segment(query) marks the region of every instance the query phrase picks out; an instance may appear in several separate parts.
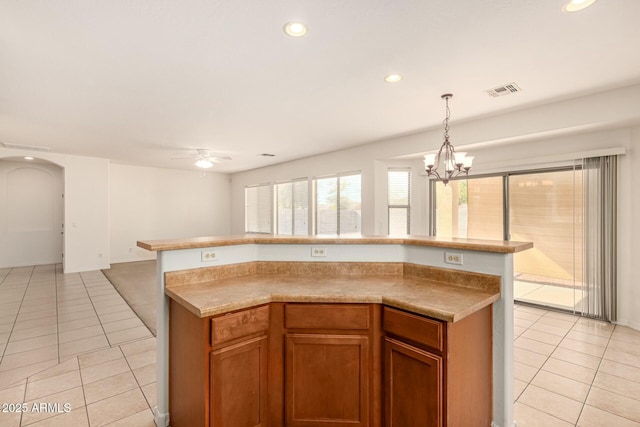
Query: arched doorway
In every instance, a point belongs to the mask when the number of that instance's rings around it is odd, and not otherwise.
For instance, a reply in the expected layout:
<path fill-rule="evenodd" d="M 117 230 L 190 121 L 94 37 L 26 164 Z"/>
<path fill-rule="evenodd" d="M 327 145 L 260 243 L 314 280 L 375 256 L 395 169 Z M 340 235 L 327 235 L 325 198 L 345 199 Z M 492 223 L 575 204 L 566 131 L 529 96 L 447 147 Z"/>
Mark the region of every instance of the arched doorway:
<path fill-rule="evenodd" d="M 64 181 L 63 168 L 45 160 L 13 157 L 0 159 L 0 267 L 11 267 L 31 265 L 63 263 Z"/>

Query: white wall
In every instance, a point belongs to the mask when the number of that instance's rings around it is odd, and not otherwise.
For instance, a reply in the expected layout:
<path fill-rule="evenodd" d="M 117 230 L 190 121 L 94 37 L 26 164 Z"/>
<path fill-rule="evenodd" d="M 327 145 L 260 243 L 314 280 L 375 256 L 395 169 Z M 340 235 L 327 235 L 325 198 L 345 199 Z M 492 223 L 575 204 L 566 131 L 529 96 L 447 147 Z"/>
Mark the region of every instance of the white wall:
<path fill-rule="evenodd" d="M 229 175 L 218 173 L 155 168 L 116 164 L 111 164 L 109 183 L 110 207 L 110 258 L 112 263 L 156 258 L 154 253 L 136 247 L 136 241 L 143 240 L 214 235 L 230 234 L 229 183 Z"/>
<path fill-rule="evenodd" d="M 64 170 L 64 185 L 65 201 L 64 216 L 65 220 L 64 249 L 65 256 L 64 261 L 65 272 L 73 272 L 95 270 L 109 267 L 108 257 L 109 251 L 108 220 L 108 181 L 109 161 L 105 159 L 42 152 L 38 152 L 0 148 L 0 158 L 30 156 L 46 160 L 61 166 Z"/>
<path fill-rule="evenodd" d="M 136 240 L 230 234 L 229 175 L 209 172 L 203 176 L 201 172 L 112 164 L 106 159 L 42 152 L 8 149 L 0 147 L 0 159 L 29 156 L 49 161 L 63 168 L 65 197 L 64 204 L 64 270 L 68 273 L 109 268 L 110 263 L 154 258 L 156 254 L 136 248 Z"/>
<path fill-rule="evenodd" d="M 640 156 L 637 152 L 640 146 L 640 85 L 630 87 L 465 122 L 452 123 L 450 132 L 453 143 L 477 156 L 473 170 L 475 174 L 510 170 L 514 168 L 540 167 L 566 161 L 578 153 L 622 146 L 626 151 L 619 164 L 619 246 L 619 322 L 640 329 L 640 286 L 631 267 L 638 253 L 637 244 L 640 240 L 640 226 L 635 219 L 640 217 Z M 413 231 L 417 234 L 426 234 L 428 225 L 428 205 L 427 178 L 421 175 L 423 166 L 416 154 L 437 149 L 442 141 L 442 129 L 438 128 L 416 134 L 403 136 L 330 153 L 232 175 L 231 202 L 232 233 L 242 233 L 244 225 L 244 186 L 253 184 L 328 174 L 358 169 L 362 171 L 363 234 L 386 234 L 387 215 L 386 202 L 386 169 L 390 166 L 408 166 L 414 170 L 412 198 L 414 219 L 419 216 Z"/>

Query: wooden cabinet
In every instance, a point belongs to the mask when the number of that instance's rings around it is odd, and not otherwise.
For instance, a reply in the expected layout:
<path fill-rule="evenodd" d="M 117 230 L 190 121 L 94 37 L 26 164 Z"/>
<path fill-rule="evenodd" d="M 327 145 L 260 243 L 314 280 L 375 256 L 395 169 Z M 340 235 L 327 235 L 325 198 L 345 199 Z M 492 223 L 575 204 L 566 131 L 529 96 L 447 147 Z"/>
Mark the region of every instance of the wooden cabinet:
<path fill-rule="evenodd" d="M 368 426 L 369 412 L 369 396 L 370 372 L 368 336 L 358 335 L 302 334 L 286 334 L 285 375 L 285 399 L 286 425 L 293 427 L 306 427 L 322 425 L 339 427 L 354 426 Z"/>
<path fill-rule="evenodd" d="M 258 308 L 245 310 L 224 316 L 211 319 L 211 340 L 213 347 L 210 357 L 210 427 L 267 427 L 268 359 L 268 343 L 267 332 L 269 328 L 269 306 L 263 306 Z"/>
<path fill-rule="evenodd" d="M 386 337 L 384 345 L 385 385 L 384 389 L 385 403 L 385 426 L 392 427 L 408 427 L 412 426 L 431 427 L 442 426 L 442 410 L 443 364 L 442 357 L 430 353 L 402 342 Z"/>
<path fill-rule="evenodd" d="M 285 425 L 295 427 L 332 426 L 338 427 L 357 426 L 370 426 L 373 364 L 371 342 L 372 304 L 285 304 L 284 309 L 285 330 L 284 387 Z"/>
<path fill-rule="evenodd" d="M 385 427 L 434 427 L 445 426 L 486 427 L 492 423 L 492 340 L 491 307 L 489 306 L 455 323 L 447 323 L 387 307 L 383 307 L 384 354 L 384 413 Z"/>
<path fill-rule="evenodd" d="M 268 348 L 269 306 L 261 306 L 217 317 L 200 319 L 172 300 L 170 306 L 169 407 L 172 427 L 268 427 Z"/>
<path fill-rule="evenodd" d="M 210 410 L 211 418 L 210 427 L 263 427 L 268 425 L 267 420 L 267 338 L 263 336 L 252 338 L 242 342 L 224 347 L 211 353 Z"/>
<path fill-rule="evenodd" d="M 489 426 L 492 418 L 491 306 L 487 307 L 455 323 L 448 323 L 377 304 L 331 304 L 273 303 L 210 318 L 200 319 L 172 300 L 170 310 L 170 414 L 172 427 L 366 427 Z"/>

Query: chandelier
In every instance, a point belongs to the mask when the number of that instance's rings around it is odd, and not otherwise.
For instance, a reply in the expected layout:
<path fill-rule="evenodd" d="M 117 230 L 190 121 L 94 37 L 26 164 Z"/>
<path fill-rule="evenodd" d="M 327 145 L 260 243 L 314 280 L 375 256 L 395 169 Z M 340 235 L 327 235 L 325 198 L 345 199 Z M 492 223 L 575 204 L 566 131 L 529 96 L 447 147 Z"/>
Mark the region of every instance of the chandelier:
<path fill-rule="evenodd" d="M 428 154 L 424 155 L 424 162 L 426 171 L 429 176 L 433 176 L 440 180 L 446 185 L 450 179 L 456 177 L 462 173 L 467 174 L 472 165 L 474 156 L 466 156 L 467 152 L 456 152 L 449 139 L 449 121 L 450 117 L 449 100 L 454 95 L 450 94 L 444 94 L 440 97 L 446 101 L 446 116 L 443 122 L 444 126 L 444 141 L 437 154 Z M 444 165 L 444 170 L 442 176 L 438 170 L 441 165 Z"/>

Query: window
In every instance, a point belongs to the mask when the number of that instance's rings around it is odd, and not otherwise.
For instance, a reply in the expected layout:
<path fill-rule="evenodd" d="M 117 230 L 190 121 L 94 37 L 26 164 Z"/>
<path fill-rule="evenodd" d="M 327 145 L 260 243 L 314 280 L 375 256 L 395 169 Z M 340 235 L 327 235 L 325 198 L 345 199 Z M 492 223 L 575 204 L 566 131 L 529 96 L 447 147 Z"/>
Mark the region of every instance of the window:
<path fill-rule="evenodd" d="M 336 235 L 357 234 L 361 233 L 361 176 L 359 172 L 352 172 L 314 179 L 315 199 L 315 234 L 321 235 L 325 234 Z"/>
<path fill-rule="evenodd" d="M 410 186 L 411 174 L 410 169 L 388 169 L 388 234 L 410 234 Z"/>
<path fill-rule="evenodd" d="M 262 185 L 249 186 L 245 187 L 245 232 L 250 233 L 271 233 L 271 219 L 272 215 L 271 192 L 271 184 L 260 184 Z"/>
<path fill-rule="evenodd" d="M 287 235 L 306 235 L 309 233 L 308 224 L 308 179 L 301 179 L 275 184 L 276 206 L 276 233 Z"/>

